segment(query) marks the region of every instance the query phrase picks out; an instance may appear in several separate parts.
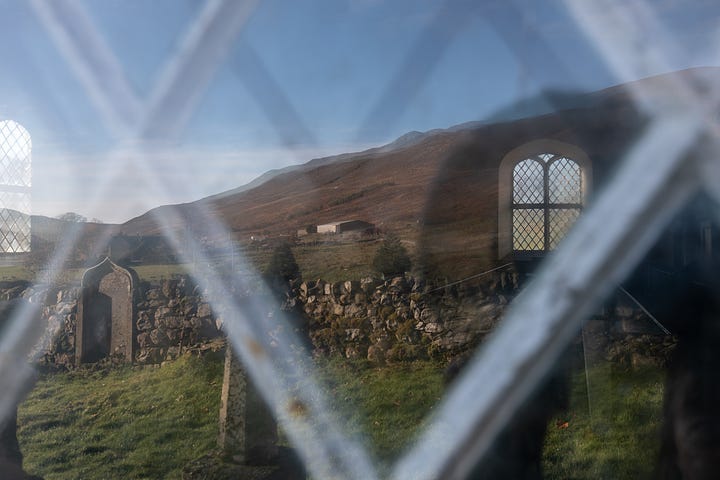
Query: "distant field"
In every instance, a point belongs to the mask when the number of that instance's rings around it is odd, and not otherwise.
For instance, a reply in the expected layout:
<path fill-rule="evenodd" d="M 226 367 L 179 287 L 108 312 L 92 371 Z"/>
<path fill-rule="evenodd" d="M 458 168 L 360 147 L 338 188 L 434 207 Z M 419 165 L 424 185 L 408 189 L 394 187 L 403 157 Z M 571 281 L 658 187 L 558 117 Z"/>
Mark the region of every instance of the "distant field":
<path fill-rule="evenodd" d="M 380 275 L 372 268 L 373 258 L 383 238 L 362 239 L 358 236 L 328 235 L 318 235 L 293 245 L 292 250 L 303 278 L 308 280 L 320 278 L 327 281 L 359 280 L 364 277 Z M 240 254 L 234 256 L 229 254 L 215 254 L 197 262 L 206 261 L 205 267 L 226 269 L 231 268 L 240 269 L 248 266 L 261 273 L 269 262 L 274 250 L 272 244 L 248 244 L 238 246 Z M 132 266 L 142 280 L 153 281 L 189 273 L 193 270 L 195 265 L 191 263 L 183 264 L 148 264 Z M 0 267 L 0 281 L 24 280 L 31 281 L 44 281 L 49 275 L 41 268 L 23 265 Z M 418 263 L 417 225 L 406 225 L 396 230 L 413 261 L 414 268 Z M 66 268 L 57 275 L 58 284 L 78 284 L 86 268 Z M 463 259 L 458 259 L 460 265 Z"/>
<path fill-rule="evenodd" d="M 138 274 L 142 280 L 152 281 L 188 273 L 189 271 L 189 266 L 185 264 L 163 264 L 159 265 L 141 265 L 132 267 Z M 33 281 L 46 279 L 49 275 L 44 271 L 22 266 L 13 266 L 9 267 L 0 267 L 0 281 L 11 281 L 20 280 Z M 57 282 L 61 284 L 66 284 L 79 283 L 86 268 L 70 268 L 61 271 L 57 276 Z"/>
<path fill-rule="evenodd" d="M 321 278 L 327 281 L 358 280 L 363 277 L 379 275 L 372 267 L 372 261 L 379 244 L 377 241 L 346 244 L 335 244 L 312 246 L 298 246 L 293 251 L 304 279 L 316 279 Z"/>
<path fill-rule="evenodd" d="M 382 240 L 372 240 L 360 241 L 335 239 L 331 238 L 328 242 L 313 244 L 300 244 L 292 247 L 292 251 L 299 267 L 302 277 L 307 280 L 321 279 L 332 282 L 348 280 L 357 280 L 369 276 L 379 276 L 372 266 L 373 259 Z M 257 248 L 247 247 L 244 252 L 250 264 L 261 272 L 268 263 L 272 254 L 272 248 Z M 414 241 L 403 241 L 410 255 L 414 260 Z"/>
<path fill-rule="evenodd" d="M 164 265 L 146 265 L 134 266 L 133 268 L 142 280 L 151 281 L 169 278 L 178 275 L 183 275 L 190 272 L 190 267 L 186 264 L 168 264 Z"/>
<path fill-rule="evenodd" d="M 34 278 L 34 273 L 27 268 L 23 266 L 8 266 L 4 267 L 0 267 L 0 281 L 7 281 L 26 280 L 28 281 Z"/>

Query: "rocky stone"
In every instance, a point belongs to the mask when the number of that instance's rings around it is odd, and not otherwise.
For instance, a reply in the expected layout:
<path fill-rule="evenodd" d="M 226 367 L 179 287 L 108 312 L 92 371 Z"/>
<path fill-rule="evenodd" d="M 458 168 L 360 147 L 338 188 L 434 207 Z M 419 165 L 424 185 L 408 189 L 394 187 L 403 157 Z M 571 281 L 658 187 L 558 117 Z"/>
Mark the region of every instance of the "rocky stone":
<path fill-rule="evenodd" d="M 398 276 L 391 279 L 389 285 L 388 290 L 393 293 L 401 293 L 405 292 L 409 290 L 409 285 L 406 278 Z"/>
<path fill-rule="evenodd" d="M 164 322 L 163 322 L 166 327 L 170 329 L 174 329 L 181 328 L 182 326 L 184 317 L 178 316 L 166 316 L 168 317 L 164 317 Z"/>
<path fill-rule="evenodd" d="M 137 340 L 138 338 L 138 343 L 141 348 L 147 348 L 145 347 L 155 346 L 155 345 L 151 339 L 151 337 L 149 333 L 145 332 L 138 334 Z"/>
<path fill-rule="evenodd" d="M 344 308 L 344 314 L 349 317 L 354 318 L 359 318 L 364 316 L 365 309 L 361 305 L 355 304 L 350 304 Z"/>
<path fill-rule="evenodd" d="M 388 361 L 388 351 L 392 348 L 391 361 L 411 359 L 412 355 L 426 355 L 432 352 L 442 355 L 448 352 L 471 348 L 495 327 L 505 309 L 508 292 L 500 290 L 499 275 L 495 291 L 489 284 L 464 286 L 430 294 L 423 294 L 429 288 L 423 281 L 408 276 L 391 278 L 384 282 L 376 278 L 330 283 L 321 281 L 299 282 L 283 299 L 282 308 L 303 313 L 307 318 L 305 326 L 316 353 L 336 352 L 346 356 L 374 357 L 376 361 Z M 136 359 L 141 362 L 154 362 L 172 356 L 181 343 L 188 347 L 221 335 L 222 321 L 220 312 L 214 312 L 199 289 L 191 287 L 187 280 L 175 280 L 144 284 L 138 296 L 141 300 L 136 304 L 135 343 L 139 349 Z M 74 332 L 77 297 L 69 288 L 67 294 L 54 290 L 50 296 L 39 289 L 31 295 L 48 302 L 43 311 L 43 317 L 57 334 L 45 358 L 53 362 L 74 356 L 74 347 L 66 342 Z M 368 344 L 376 347 L 370 352 Z M 382 337 L 384 344 L 377 344 Z"/>
<path fill-rule="evenodd" d="M 157 323 L 161 323 L 164 317 L 170 315 L 171 309 L 166 306 L 156 308 L 154 316 L 156 324 Z"/>
<path fill-rule="evenodd" d="M 429 308 L 424 308 L 420 313 L 420 321 L 421 321 L 427 324 L 428 323 L 436 323 L 437 321 L 437 314 L 433 309 Z"/>
<path fill-rule="evenodd" d="M 360 288 L 367 294 L 374 292 L 377 286 L 381 283 L 377 278 L 367 277 L 360 280 Z"/>
<path fill-rule="evenodd" d="M 372 345 L 368 347 L 367 358 L 368 361 L 378 364 L 383 364 L 385 361 L 385 350 L 378 345 Z"/>
<path fill-rule="evenodd" d="M 138 363 L 157 364 L 164 360 L 163 350 L 158 347 L 151 347 L 140 350 L 137 359 Z"/>
<path fill-rule="evenodd" d="M 345 293 L 349 295 L 353 295 L 358 291 L 359 287 L 359 283 L 355 281 L 347 281 L 343 283 L 343 287 L 344 293 Z"/>
<path fill-rule="evenodd" d="M 202 304 L 198 305 L 197 312 L 197 317 L 202 318 L 206 318 L 212 316 L 212 311 L 211 306 L 207 303 L 200 303 Z"/>
<path fill-rule="evenodd" d="M 169 343 L 169 339 L 167 335 L 165 330 L 161 328 L 157 328 L 150 332 L 150 339 L 154 345 L 163 346 L 167 346 Z"/>
<path fill-rule="evenodd" d="M 167 298 L 172 298 L 176 296 L 178 292 L 177 289 L 178 285 L 178 281 L 174 279 L 170 279 L 162 282 L 161 289 L 163 295 Z"/>
<path fill-rule="evenodd" d="M 156 288 L 148 290 L 145 294 L 145 296 L 147 300 L 159 300 L 162 294 L 161 290 L 162 289 Z"/>
<path fill-rule="evenodd" d="M 438 333 L 443 331 L 444 330 L 442 325 L 438 323 L 433 322 L 431 323 L 426 323 L 424 326 L 423 330 L 428 333 Z"/>
<path fill-rule="evenodd" d="M 346 338 L 352 341 L 354 341 L 360 339 L 364 337 L 362 330 L 359 328 L 354 328 L 352 329 L 347 329 L 345 330 L 346 336 Z"/>
<path fill-rule="evenodd" d="M 150 315 L 147 311 L 143 311 L 138 313 L 138 318 L 136 324 L 139 331 L 144 331 L 152 328 L 153 324 Z"/>

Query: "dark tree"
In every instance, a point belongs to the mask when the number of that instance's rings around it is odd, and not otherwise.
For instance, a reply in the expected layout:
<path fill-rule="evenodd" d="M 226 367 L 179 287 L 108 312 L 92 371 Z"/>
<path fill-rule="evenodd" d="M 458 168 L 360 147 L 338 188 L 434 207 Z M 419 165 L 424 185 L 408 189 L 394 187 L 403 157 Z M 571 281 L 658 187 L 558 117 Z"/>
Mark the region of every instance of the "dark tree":
<path fill-rule="evenodd" d="M 281 280 L 285 282 L 300 278 L 300 270 L 292 251 L 289 243 L 282 243 L 275 248 L 271 256 L 270 260 L 265 269 L 264 274 L 267 279 L 273 281 Z"/>
<path fill-rule="evenodd" d="M 56 218 L 63 221 L 70 222 L 82 223 L 87 222 L 87 218 L 81 215 L 74 212 L 67 212 L 56 217 Z"/>
<path fill-rule="evenodd" d="M 373 266 L 377 271 L 385 276 L 401 275 L 410 270 L 411 266 L 411 261 L 406 249 L 402 244 L 399 238 L 393 235 L 387 235 L 377 251 L 373 261 Z"/>

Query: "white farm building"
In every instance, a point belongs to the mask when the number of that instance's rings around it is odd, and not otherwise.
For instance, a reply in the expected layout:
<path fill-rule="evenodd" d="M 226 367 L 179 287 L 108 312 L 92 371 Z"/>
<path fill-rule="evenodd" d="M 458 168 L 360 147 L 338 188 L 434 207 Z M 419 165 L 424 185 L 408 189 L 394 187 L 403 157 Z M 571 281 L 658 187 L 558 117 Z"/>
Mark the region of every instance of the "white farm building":
<path fill-rule="evenodd" d="M 374 227 L 373 223 L 357 220 L 349 220 L 345 221 L 340 221 L 319 225 L 317 227 L 317 233 L 340 233 L 363 230 Z"/>

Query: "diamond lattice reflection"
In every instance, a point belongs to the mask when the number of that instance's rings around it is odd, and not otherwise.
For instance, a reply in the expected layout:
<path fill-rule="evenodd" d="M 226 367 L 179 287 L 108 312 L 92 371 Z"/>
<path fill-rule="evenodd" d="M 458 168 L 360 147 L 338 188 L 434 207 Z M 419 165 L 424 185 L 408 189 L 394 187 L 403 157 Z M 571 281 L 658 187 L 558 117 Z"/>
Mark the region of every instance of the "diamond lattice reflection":
<path fill-rule="evenodd" d="M 31 247 L 31 198 L 30 194 L 31 180 L 31 138 L 26 129 L 16 122 L 9 120 L 0 122 L 0 253 L 16 253 L 29 252 Z"/>

